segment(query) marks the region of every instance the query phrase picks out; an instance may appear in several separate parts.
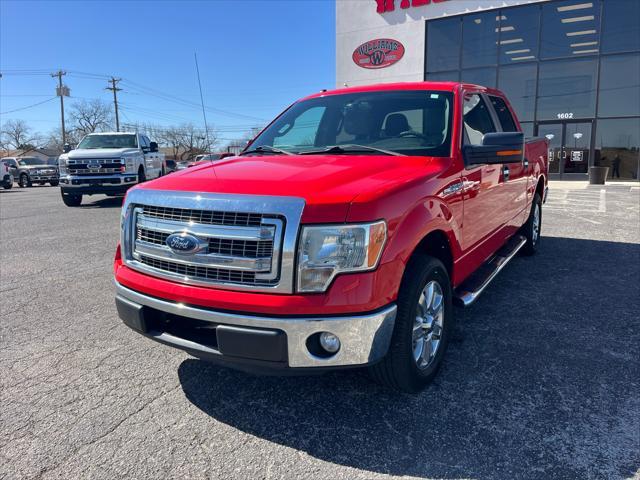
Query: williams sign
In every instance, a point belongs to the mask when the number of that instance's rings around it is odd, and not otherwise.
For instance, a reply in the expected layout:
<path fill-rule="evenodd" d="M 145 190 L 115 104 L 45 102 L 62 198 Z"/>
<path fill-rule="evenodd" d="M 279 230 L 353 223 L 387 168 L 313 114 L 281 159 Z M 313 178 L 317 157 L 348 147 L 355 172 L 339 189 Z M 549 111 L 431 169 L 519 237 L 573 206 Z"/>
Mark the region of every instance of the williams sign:
<path fill-rule="evenodd" d="M 375 39 L 364 43 L 356 48 L 352 56 L 354 63 L 360 67 L 368 69 L 376 69 L 388 67 L 399 61 L 403 56 L 405 52 L 405 48 L 399 41 L 391 39 L 384 38 L 382 39 Z"/>

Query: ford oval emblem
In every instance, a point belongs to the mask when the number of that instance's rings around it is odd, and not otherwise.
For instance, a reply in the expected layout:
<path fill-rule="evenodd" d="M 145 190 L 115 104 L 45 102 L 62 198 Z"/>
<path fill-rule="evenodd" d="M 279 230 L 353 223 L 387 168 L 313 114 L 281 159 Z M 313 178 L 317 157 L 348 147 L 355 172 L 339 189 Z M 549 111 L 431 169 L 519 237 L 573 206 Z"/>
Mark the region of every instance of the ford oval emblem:
<path fill-rule="evenodd" d="M 176 233 L 169 235 L 166 239 L 166 244 L 174 253 L 183 254 L 191 254 L 196 253 L 203 248 L 203 242 L 197 237 L 191 234 L 184 232 Z"/>

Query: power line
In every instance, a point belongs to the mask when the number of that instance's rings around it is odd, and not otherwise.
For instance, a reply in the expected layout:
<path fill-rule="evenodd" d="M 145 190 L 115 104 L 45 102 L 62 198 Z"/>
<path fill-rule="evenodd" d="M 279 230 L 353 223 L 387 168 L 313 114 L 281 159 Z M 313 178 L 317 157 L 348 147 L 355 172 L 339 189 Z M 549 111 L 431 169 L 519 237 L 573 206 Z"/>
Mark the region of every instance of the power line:
<path fill-rule="evenodd" d="M 52 97 L 48 99 L 34 104 L 7 111 L 3 112 L 0 112 L 0 115 L 4 115 L 24 110 L 38 106 L 56 99 L 55 98 L 57 97 Z"/>

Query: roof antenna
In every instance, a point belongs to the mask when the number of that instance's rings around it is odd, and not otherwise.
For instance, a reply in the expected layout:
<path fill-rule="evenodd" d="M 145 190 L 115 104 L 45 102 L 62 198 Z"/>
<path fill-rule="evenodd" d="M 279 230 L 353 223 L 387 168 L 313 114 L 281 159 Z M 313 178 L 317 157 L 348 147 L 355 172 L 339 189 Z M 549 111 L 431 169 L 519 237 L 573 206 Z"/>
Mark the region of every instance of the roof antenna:
<path fill-rule="evenodd" d="M 194 50 L 194 56 L 197 74 L 201 101 L 202 110 L 204 121 L 206 141 L 206 145 L 207 149 L 206 153 L 208 154 L 210 149 L 209 136 L 207 121 L 205 109 L 203 100 L 203 96 L 200 76 L 198 63 L 197 56 L 196 52 Z"/>

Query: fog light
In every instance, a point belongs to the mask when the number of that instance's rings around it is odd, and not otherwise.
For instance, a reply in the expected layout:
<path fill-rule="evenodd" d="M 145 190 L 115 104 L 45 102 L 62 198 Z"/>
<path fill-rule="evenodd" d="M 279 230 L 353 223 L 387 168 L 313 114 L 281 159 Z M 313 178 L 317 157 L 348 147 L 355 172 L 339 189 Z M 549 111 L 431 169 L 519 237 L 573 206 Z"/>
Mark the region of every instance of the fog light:
<path fill-rule="evenodd" d="M 319 338 L 320 344 L 326 351 L 330 353 L 334 353 L 338 351 L 340 347 L 340 341 L 338 337 L 333 334 L 329 332 L 322 332 Z"/>

